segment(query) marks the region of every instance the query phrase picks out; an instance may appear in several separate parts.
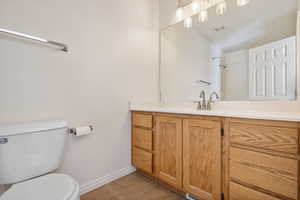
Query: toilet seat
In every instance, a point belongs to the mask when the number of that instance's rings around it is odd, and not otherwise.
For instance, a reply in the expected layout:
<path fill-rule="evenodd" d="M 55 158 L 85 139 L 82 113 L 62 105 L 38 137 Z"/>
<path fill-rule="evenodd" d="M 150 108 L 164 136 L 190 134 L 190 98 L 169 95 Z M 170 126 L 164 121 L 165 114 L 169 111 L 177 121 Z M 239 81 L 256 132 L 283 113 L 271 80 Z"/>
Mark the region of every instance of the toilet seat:
<path fill-rule="evenodd" d="M 60 174 L 54 173 L 56 174 L 50 174 L 15 184 L 6 192 L 0 197 L 0 200 L 79 200 L 79 186 L 77 182 L 71 177 L 64 174 Z"/>

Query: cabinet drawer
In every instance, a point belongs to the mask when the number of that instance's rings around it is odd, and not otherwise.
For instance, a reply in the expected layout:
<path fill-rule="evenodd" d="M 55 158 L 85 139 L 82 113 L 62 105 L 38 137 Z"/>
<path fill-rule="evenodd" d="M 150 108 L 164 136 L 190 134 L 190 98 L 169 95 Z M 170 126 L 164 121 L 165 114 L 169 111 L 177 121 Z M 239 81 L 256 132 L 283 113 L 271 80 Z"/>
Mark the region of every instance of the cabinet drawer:
<path fill-rule="evenodd" d="M 139 147 L 147 150 L 152 151 L 152 132 L 151 130 L 147 130 L 139 128 L 135 128 L 134 126 L 133 131 L 133 141 L 132 139 L 133 144 L 135 147 Z"/>
<path fill-rule="evenodd" d="M 147 152 L 137 148 L 133 147 L 133 165 L 137 168 L 144 171 L 149 173 L 152 174 L 152 153 Z"/>
<path fill-rule="evenodd" d="M 230 148 L 230 176 L 231 180 L 235 180 L 242 183 L 248 184 L 279 195 L 293 199 L 297 199 L 298 193 L 298 168 L 298 164 L 297 160 L 290 159 L 279 157 L 269 155 L 236 148 Z"/>
<path fill-rule="evenodd" d="M 230 182 L 230 200 L 280 200 L 280 199 L 257 191 L 251 189 L 240 185 L 232 182 Z"/>
<path fill-rule="evenodd" d="M 243 122 L 231 122 L 229 127 L 230 135 L 230 144 L 238 144 L 252 147 L 257 148 L 264 150 L 268 150 L 287 153 L 294 154 L 298 154 L 298 131 L 297 127 L 281 127 L 279 122 L 272 125 L 264 125 L 262 124 L 258 125 L 254 123 L 247 123 L 247 121 Z M 277 124 L 279 126 L 273 126 Z"/>
<path fill-rule="evenodd" d="M 143 114 L 137 113 L 133 113 L 133 125 L 147 128 L 151 128 L 152 130 L 152 115 Z"/>

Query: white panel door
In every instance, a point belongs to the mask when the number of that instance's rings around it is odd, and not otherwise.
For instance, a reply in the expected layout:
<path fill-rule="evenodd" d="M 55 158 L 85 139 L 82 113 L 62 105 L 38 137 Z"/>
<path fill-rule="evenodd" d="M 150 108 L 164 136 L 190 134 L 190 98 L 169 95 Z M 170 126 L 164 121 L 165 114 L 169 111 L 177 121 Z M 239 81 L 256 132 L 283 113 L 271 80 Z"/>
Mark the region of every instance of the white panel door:
<path fill-rule="evenodd" d="M 291 100 L 296 98 L 296 37 L 291 37 L 286 39 L 278 41 L 259 47 L 249 50 L 249 93 L 251 99 L 258 100 Z"/>

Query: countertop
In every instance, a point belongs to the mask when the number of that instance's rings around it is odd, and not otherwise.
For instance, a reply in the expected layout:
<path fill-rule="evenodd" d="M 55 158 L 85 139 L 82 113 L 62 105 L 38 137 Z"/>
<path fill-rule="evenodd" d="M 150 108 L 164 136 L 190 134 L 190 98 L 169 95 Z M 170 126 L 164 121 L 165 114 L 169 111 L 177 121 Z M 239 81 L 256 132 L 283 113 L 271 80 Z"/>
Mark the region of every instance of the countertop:
<path fill-rule="evenodd" d="M 209 116 L 214 116 L 229 117 L 244 118 L 255 119 L 272 120 L 289 121 L 300 122 L 300 112 L 264 112 L 258 111 L 236 110 L 228 110 L 214 109 L 210 111 L 206 111 L 198 110 L 193 106 L 181 106 L 161 104 L 133 104 L 133 102 L 130 106 L 130 111 L 157 112 L 163 113 L 182 114 L 200 115 Z"/>

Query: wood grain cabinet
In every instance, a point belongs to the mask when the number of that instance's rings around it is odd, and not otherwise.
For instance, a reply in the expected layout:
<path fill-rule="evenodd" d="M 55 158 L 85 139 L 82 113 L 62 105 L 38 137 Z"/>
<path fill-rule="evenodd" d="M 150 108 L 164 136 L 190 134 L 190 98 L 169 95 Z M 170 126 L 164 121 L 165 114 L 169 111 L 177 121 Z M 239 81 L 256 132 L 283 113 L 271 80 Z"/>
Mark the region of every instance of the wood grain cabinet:
<path fill-rule="evenodd" d="M 284 200 L 299 200 L 299 129 L 298 123 L 294 122 L 260 120 L 242 119 L 226 119 L 226 124 L 228 132 L 228 155 L 229 153 L 228 161 L 229 169 L 228 173 L 229 191 L 230 200 L 246 199 L 261 200 L 265 199 L 275 200 L 279 199 Z"/>
<path fill-rule="evenodd" d="M 154 114 L 150 115 L 146 113 L 139 113 L 133 112 L 132 134 L 133 156 L 133 165 L 139 169 L 180 191 L 188 193 L 194 197 L 204 200 L 221 200 L 221 127 L 222 125 L 220 120 L 209 120 L 209 116 L 204 119 L 190 119 L 186 116 L 174 115 Z"/>
<path fill-rule="evenodd" d="M 203 200 L 217 200 L 221 198 L 221 123 L 216 121 L 204 120 L 185 119 L 183 122 L 183 190 Z"/>
<path fill-rule="evenodd" d="M 153 133 L 153 125 L 152 116 L 151 114 L 139 113 L 134 113 L 132 116 L 132 163 L 136 168 L 141 170 L 149 174 L 153 174 L 153 154 L 152 150 L 153 144 L 152 145 Z"/>
<path fill-rule="evenodd" d="M 151 153 L 148 152 L 135 147 L 133 147 L 133 162 L 136 167 L 150 174 L 152 173 L 153 165 L 152 166 L 152 161 L 153 157 Z"/>
<path fill-rule="evenodd" d="M 177 118 L 171 117 L 157 117 L 155 120 L 156 129 L 155 134 L 155 153 L 156 151 L 155 160 L 156 171 L 155 173 L 157 177 L 161 180 L 178 189 L 182 189 L 182 120 Z"/>
<path fill-rule="evenodd" d="M 300 200 L 300 162 L 299 135 L 300 125 L 296 122 L 262 120 L 185 115 L 181 114 L 174 114 L 143 112 L 133 112 L 132 121 L 132 163 L 139 170 L 183 193 L 187 193 L 198 199 L 205 200 Z"/>

